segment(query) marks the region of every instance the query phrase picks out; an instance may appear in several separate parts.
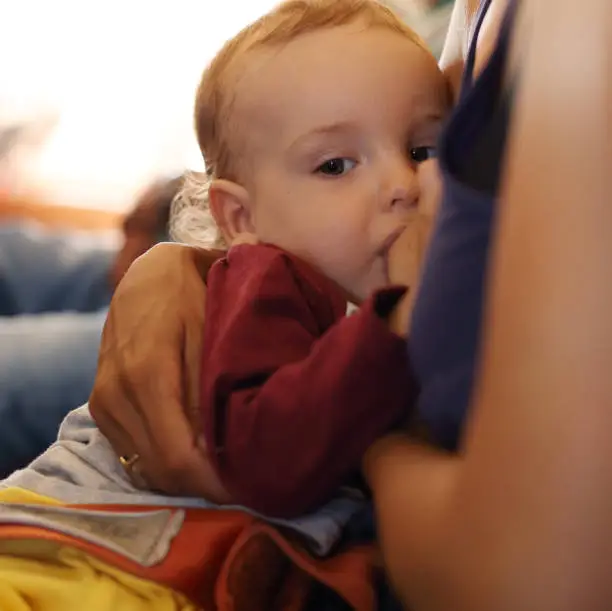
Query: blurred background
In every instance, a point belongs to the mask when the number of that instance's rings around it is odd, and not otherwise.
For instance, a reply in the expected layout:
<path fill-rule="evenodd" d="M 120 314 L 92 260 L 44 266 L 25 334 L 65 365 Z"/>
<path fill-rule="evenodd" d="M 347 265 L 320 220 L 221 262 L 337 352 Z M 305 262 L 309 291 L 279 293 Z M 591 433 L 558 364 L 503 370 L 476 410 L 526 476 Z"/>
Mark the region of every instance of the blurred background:
<path fill-rule="evenodd" d="M 88 217 L 109 224 L 132 204 L 135 196 L 154 178 L 181 172 L 185 168 L 202 169 L 192 129 L 193 94 L 202 70 L 227 38 L 276 4 L 277 0 L 181 0 L 150 2 L 143 0 L 21 0 L 17 2 L 1 0 L 0 5 L 0 98 L 0 204 L 8 214 L 10 207 L 20 204 L 46 204 L 101 212 Z M 429 0 L 390 0 L 386 3 L 397 11 L 430 42 L 436 51 L 440 50 L 452 2 Z M 81 213 L 72 220 L 89 218 Z"/>

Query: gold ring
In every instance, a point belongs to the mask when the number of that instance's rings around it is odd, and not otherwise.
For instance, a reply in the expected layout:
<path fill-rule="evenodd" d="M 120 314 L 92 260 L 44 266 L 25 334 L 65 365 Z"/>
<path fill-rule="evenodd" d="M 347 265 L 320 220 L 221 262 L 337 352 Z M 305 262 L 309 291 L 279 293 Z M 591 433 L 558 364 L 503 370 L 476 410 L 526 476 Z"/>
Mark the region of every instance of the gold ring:
<path fill-rule="evenodd" d="M 130 456 L 120 456 L 119 461 L 130 480 L 135 487 L 142 490 L 148 489 L 147 481 L 141 471 L 139 463 L 141 456 L 137 453 Z"/>
<path fill-rule="evenodd" d="M 131 473 L 133 470 L 134 466 L 140 458 L 140 454 L 136 453 L 131 456 L 119 456 L 119 460 L 122 466 L 126 472 Z"/>

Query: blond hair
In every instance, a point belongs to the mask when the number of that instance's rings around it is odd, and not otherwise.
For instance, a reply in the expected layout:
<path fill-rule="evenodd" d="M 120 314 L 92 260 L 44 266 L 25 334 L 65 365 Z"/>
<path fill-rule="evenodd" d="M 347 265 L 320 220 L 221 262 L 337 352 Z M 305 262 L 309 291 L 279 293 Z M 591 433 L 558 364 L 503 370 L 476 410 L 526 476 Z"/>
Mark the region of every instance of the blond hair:
<path fill-rule="evenodd" d="M 208 204 L 208 183 L 217 177 L 236 180 L 238 169 L 236 156 L 230 153 L 231 98 L 225 80 L 232 67 L 249 52 L 255 49 L 285 44 L 304 34 L 322 29 L 346 25 L 361 21 L 368 27 L 382 27 L 403 35 L 431 55 L 430 51 L 420 37 L 387 7 L 374 0 L 287 0 L 245 28 L 226 43 L 205 70 L 196 94 L 194 118 L 196 135 L 206 168 L 206 175 L 192 172 L 186 175 L 183 188 L 175 200 L 171 225 L 172 234 L 177 239 L 196 242 L 202 246 L 225 247 L 211 216 Z"/>

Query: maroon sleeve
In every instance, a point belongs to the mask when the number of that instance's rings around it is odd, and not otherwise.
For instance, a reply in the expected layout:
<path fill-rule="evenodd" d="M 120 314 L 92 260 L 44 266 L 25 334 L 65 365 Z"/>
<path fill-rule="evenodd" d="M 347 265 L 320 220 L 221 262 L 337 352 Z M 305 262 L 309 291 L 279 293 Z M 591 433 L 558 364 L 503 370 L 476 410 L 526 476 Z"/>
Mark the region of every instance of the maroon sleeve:
<path fill-rule="evenodd" d="M 370 444 L 399 420 L 409 406 L 414 389 L 410 382 L 406 342 L 389 331 L 384 319 L 405 291 L 401 288 L 384 289 L 368 300 L 356 314 L 346 317 L 330 314 L 334 309 L 329 297 L 297 269 L 295 260 L 274 247 L 244 245 L 231 250 L 227 258 L 216 263 L 209 273 L 202 373 L 202 402 L 205 435 L 217 472 L 235 501 L 269 516 L 292 517 L 308 512 L 331 498 L 347 478 L 359 470 L 361 458 Z"/>

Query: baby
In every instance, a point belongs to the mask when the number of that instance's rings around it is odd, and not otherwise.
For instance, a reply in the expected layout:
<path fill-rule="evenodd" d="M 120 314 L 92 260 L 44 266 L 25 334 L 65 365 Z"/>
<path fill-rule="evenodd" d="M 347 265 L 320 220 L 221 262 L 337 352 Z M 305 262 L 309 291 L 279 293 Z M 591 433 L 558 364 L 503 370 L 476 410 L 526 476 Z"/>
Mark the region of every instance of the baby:
<path fill-rule="evenodd" d="M 199 243 L 227 249 L 227 255 L 212 266 L 207 277 L 206 321 L 203 346 L 201 399 L 204 433 L 212 464 L 229 502 L 243 505 L 269 516 L 292 517 L 315 509 L 352 481 L 369 444 L 404 418 L 414 396 L 405 343 L 406 325 L 396 328 L 392 314 L 408 289 L 407 272 L 390 263 L 389 251 L 405 231 L 413 231 L 421 200 L 418 166 L 435 156 L 435 145 L 448 104 L 447 88 L 435 60 L 417 36 L 385 7 L 371 0 L 294 0 L 284 3 L 242 31 L 225 45 L 204 73 L 196 98 L 195 127 L 207 170 L 206 181 L 190 178 L 178 203 L 178 222 L 194 203 L 201 210 Z M 345 316 L 348 301 L 361 306 L 353 316 Z"/>

